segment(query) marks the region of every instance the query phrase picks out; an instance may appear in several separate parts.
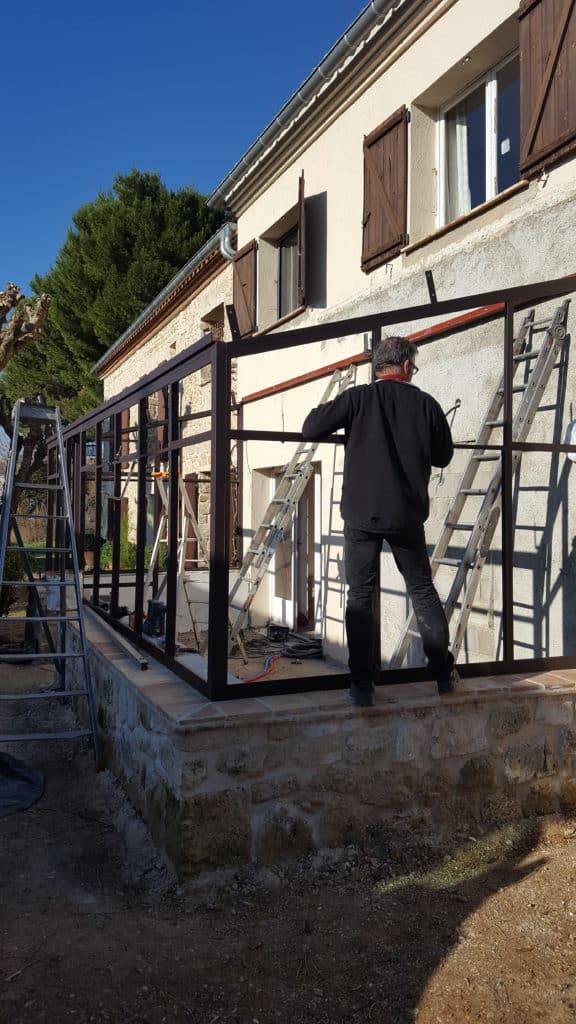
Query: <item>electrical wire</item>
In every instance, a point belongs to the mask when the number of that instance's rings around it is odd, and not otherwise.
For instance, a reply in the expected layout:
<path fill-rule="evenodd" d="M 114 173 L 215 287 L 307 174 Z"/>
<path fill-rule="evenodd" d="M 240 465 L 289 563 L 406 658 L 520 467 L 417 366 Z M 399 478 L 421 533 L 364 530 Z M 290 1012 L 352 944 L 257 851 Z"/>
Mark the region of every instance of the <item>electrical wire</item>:
<path fill-rule="evenodd" d="M 282 655 L 279 654 L 267 657 L 264 662 L 264 670 L 261 672 L 251 677 L 245 678 L 241 681 L 244 683 L 249 683 L 263 678 L 272 672 L 274 667 L 274 663 L 282 657 Z"/>
<path fill-rule="evenodd" d="M 244 632 L 243 643 L 247 655 L 253 657 L 261 657 L 265 654 L 263 671 L 243 679 L 243 683 L 248 683 L 263 679 L 273 672 L 275 662 L 284 657 L 299 661 L 323 656 L 321 638 L 288 632 L 286 637 L 280 640 L 272 640 L 268 636 L 253 629 L 249 629 Z"/>

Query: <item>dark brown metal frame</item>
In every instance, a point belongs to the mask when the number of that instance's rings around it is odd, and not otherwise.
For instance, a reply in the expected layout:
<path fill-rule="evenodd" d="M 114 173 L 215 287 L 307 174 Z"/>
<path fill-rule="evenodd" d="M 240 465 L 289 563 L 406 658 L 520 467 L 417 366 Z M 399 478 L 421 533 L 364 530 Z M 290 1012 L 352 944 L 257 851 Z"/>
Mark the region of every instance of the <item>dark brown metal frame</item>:
<path fill-rule="evenodd" d="M 490 307 L 476 322 L 483 323 L 503 318 L 504 399 L 502 452 L 503 470 L 502 537 L 503 661 L 461 665 L 463 676 L 547 669 L 557 667 L 576 667 L 576 657 L 514 659 L 513 576 L 513 452 L 576 452 L 576 445 L 512 443 L 512 350 L 514 314 L 531 306 L 576 292 L 575 276 L 400 309 L 224 344 L 206 334 L 195 344 L 118 395 L 64 429 L 65 444 L 76 453 L 71 460 L 74 474 L 88 472 L 84 451 L 87 431 L 95 429 L 97 458 L 94 475 L 96 490 L 96 531 L 99 535 L 103 471 L 102 462 L 103 421 L 114 423 L 115 450 L 118 454 L 122 438 L 120 420 L 122 409 L 138 406 L 138 507 L 134 629 L 129 629 L 99 607 L 100 574 L 99 551 L 95 552 L 92 605 L 122 633 L 212 699 L 228 699 L 342 686 L 346 684 L 345 673 L 239 684 L 227 683 L 230 476 L 231 441 L 301 441 L 301 435 L 295 431 L 247 430 L 232 423 L 231 365 L 233 360 L 356 334 L 371 334 L 373 344 L 384 327 Z M 178 520 L 178 479 L 181 449 L 211 439 L 211 518 L 209 584 L 209 632 L 206 681 L 181 664 L 176 653 L 176 563 Z M 168 457 L 169 510 L 166 643 L 163 651 L 142 634 L 144 583 L 144 551 L 147 442 L 146 410 L 148 397 L 162 388 L 168 388 L 168 438 L 164 454 Z M 190 417 L 178 417 L 179 381 L 210 364 L 212 376 L 212 397 L 210 414 L 211 430 L 183 439 L 182 426 Z M 394 682 L 428 679 L 427 668 L 394 671 Z M 82 529 L 82 486 L 74 480 L 75 520 Z M 113 471 L 118 497 L 123 461 L 134 456 L 115 457 Z M 117 606 L 119 569 L 116 543 L 113 571 L 113 594 Z M 455 334 L 460 328 L 448 324 L 427 343 Z M 335 435 L 327 443 L 342 444 L 343 438 Z M 387 682 L 387 672 L 381 672 L 381 683 Z M 472 450 L 475 445 L 457 445 Z"/>

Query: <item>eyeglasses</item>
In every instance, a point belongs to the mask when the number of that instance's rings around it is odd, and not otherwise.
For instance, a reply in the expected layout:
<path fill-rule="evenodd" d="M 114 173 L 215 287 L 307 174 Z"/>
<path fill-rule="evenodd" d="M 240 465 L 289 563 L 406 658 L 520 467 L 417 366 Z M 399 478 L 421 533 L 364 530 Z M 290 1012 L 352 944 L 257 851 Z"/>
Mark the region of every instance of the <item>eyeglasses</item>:
<path fill-rule="evenodd" d="M 416 364 L 411 361 L 409 361 L 409 365 L 412 367 L 414 376 L 415 375 L 419 372 L 419 368 Z"/>

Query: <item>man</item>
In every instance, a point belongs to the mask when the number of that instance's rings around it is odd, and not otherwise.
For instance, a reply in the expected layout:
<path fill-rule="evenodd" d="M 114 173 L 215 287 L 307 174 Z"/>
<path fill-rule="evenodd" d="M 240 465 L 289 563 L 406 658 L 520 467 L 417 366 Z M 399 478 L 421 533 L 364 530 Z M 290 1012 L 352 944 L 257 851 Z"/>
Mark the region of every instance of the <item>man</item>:
<path fill-rule="evenodd" d="M 452 437 L 444 413 L 434 398 L 414 386 L 409 386 L 418 370 L 416 365 L 417 345 L 400 336 L 381 339 L 374 356 L 375 382 L 346 390 L 334 400 L 311 410 L 301 430 L 305 440 L 321 440 L 343 427 L 345 431 L 345 455 L 341 510 L 344 521 L 344 556 L 348 594 L 346 617 L 352 702 L 360 707 L 373 705 L 375 628 L 373 610 L 379 558 L 384 540 L 388 543 L 413 605 L 429 666 L 442 695 L 462 688 L 450 651 L 447 619 L 432 580 L 423 527 L 429 513 L 428 485 L 432 466 L 447 467 L 453 455 Z"/>

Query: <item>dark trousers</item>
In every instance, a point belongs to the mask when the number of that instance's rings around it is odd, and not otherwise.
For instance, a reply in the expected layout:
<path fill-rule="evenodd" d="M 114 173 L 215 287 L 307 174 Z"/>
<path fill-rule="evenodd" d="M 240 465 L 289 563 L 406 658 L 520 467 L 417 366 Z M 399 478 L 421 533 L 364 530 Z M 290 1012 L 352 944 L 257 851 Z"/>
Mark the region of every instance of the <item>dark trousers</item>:
<path fill-rule="evenodd" d="M 375 665 L 376 624 L 373 611 L 376 592 L 378 562 L 384 540 L 389 544 L 397 567 L 403 578 L 415 613 L 425 652 L 432 674 L 437 681 L 444 682 L 448 679 L 454 659 L 449 651 L 449 629 L 443 608 L 432 580 L 430 564 L 427 553 L 424 529 L 408 533 L 376 533 L 355 528 L 345 524 L 344 535 L 344 552 L 348 597 L 346 611 L 346 628 L 349 652 L 349 666 L 352 683 L 361 688 L 370 686 L 379 667 Z"/>

